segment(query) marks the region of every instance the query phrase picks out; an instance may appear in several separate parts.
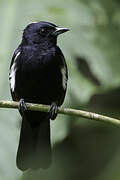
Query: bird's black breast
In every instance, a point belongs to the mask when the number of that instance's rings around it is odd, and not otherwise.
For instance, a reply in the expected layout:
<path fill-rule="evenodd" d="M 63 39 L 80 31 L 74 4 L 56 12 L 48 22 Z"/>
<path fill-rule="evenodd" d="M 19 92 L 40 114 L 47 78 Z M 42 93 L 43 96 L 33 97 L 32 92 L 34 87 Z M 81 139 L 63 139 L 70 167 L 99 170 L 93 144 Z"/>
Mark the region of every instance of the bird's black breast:
<path fill-rule="evenodd" d="M 55 102 L 59 105 L 61 105 L 61 99 L 64 99 L 65 91 L 62 85 L 62 76 L 61 69 L 64 64 L 63 65 L 63 60 L 61 56 L 56 55 L 56 48 L 53 48 L 45 50 L 40 51 L 37 49 L 33 49 L 30 47 L 24 47 L 21 51 L 21 55 L 18 63 L 18 67 L 19 67 L 16 73 L 16 86 L 15 90 L 18 97 L 18 99 L 23 98 L 28 102 L 42 103 L 47 104 L 52 104 L 50 103 Z"/>

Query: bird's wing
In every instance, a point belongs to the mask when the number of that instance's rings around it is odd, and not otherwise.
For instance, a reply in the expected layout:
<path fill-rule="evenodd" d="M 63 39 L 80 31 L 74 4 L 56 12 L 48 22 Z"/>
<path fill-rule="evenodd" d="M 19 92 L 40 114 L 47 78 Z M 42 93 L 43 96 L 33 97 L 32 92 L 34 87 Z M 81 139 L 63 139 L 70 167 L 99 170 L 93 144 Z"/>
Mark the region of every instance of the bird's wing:
<path fill-rule="evenodd" d="M 17 49 L 15 51 L 13 55 L 12 60 L 10 66 L 9 75 L 10 87 L 11 93 L 13 100 L 17 100 L 15 96 L 15 91 L 14 93 L 15 87 L 15 81 L 16 73 L 17 69 L 16 62 L 20 55 L 21 51 L 21 45 L 19 45 Z"/>
<path fill-rule="evenodd" d="M 62 105 L 62 104 L 64 100 L 67 88 L 68 75 L 68 71 L 65 59 L 63 54 L 60 48 L 58 46 L 56 49 L 56 53 L 57 61 L 59 61 L 60 66 L 60 70 L 62 78 L 62 83 L 63 91 L 61 93 L 60 99 L 58 100 L 59 104 L 59 106 Z"/>
<path fill-rule="evenodd" d="M 62 85 L 64 90 L 66 91 L 67 87 L 68 73 L 68 71 L 65 59 L 63 54 L 60 48 L 58 46 L 57 48 L 57 52 L 56 50 L 57 57 L 60 62 L 60 68 L 62 76 Z"/>

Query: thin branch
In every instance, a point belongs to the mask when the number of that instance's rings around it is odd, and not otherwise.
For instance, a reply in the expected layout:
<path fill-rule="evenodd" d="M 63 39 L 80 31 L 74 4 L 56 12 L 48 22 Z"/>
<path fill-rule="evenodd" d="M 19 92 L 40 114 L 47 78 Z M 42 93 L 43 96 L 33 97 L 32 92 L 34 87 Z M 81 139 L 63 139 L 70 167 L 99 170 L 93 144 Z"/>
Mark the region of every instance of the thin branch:
<path fill-rule="evenodd" d="M 75 116 L 81 117 L 97 121 L 101 122 L 110 123 L 112 125 L 118 126 L 119 128 L 120 124 L 120 120 L 113 118 L 109 117 L 94 113 L 80 110 L 73 109 L 67 108 L 58 108 L 58 113 L 63 114 Z M 48 112 L 50 108 L 50 106 L 48 105 L 36 104 L 30 103 L 26 103 L 27 108 L 28 110 L 37 111 Z M 13 108 L 17 109 L 18 107 L 18 102 L 10 101 L 0 101 L 0 108 Z"/>

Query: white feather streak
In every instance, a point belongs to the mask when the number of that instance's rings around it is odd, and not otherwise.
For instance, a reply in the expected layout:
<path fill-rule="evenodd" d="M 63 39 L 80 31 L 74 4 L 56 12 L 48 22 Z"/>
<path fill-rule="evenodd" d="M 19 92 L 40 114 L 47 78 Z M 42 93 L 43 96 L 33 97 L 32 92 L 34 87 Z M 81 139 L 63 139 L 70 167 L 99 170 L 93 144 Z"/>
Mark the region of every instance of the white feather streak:
<path fill-rule="evenodd" d="M 16 69 L 16 60 L 17 58 L 20 54 L 20 52 L 18 52 L 17 55 L 16 55 L 12 66 L 11 66 L 9 78 L 10 80 L 10 86 L 13 93 L 15 88 L 15 83 Z"/>

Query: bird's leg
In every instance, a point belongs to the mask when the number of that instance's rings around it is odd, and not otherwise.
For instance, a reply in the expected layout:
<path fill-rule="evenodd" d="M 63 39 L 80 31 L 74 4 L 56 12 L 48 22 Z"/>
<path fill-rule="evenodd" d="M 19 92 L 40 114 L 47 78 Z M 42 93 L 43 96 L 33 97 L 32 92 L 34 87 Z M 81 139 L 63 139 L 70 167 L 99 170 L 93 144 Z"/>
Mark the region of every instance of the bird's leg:
<path fill-rule="evenodd" d="M 20 113 L 23 114 L 25 110 L 26 112 L 27 108 L 27 107 L 25 103 L 24 99 L 20 99 L 18 107 Z"/>
<path fill-rule="evenodd" d="M 56 103 L 52 103 L 49 111 L 50 118 L 51 120 L 55 120 L 56 116 L 57 116 L 58 108 Z"/>

